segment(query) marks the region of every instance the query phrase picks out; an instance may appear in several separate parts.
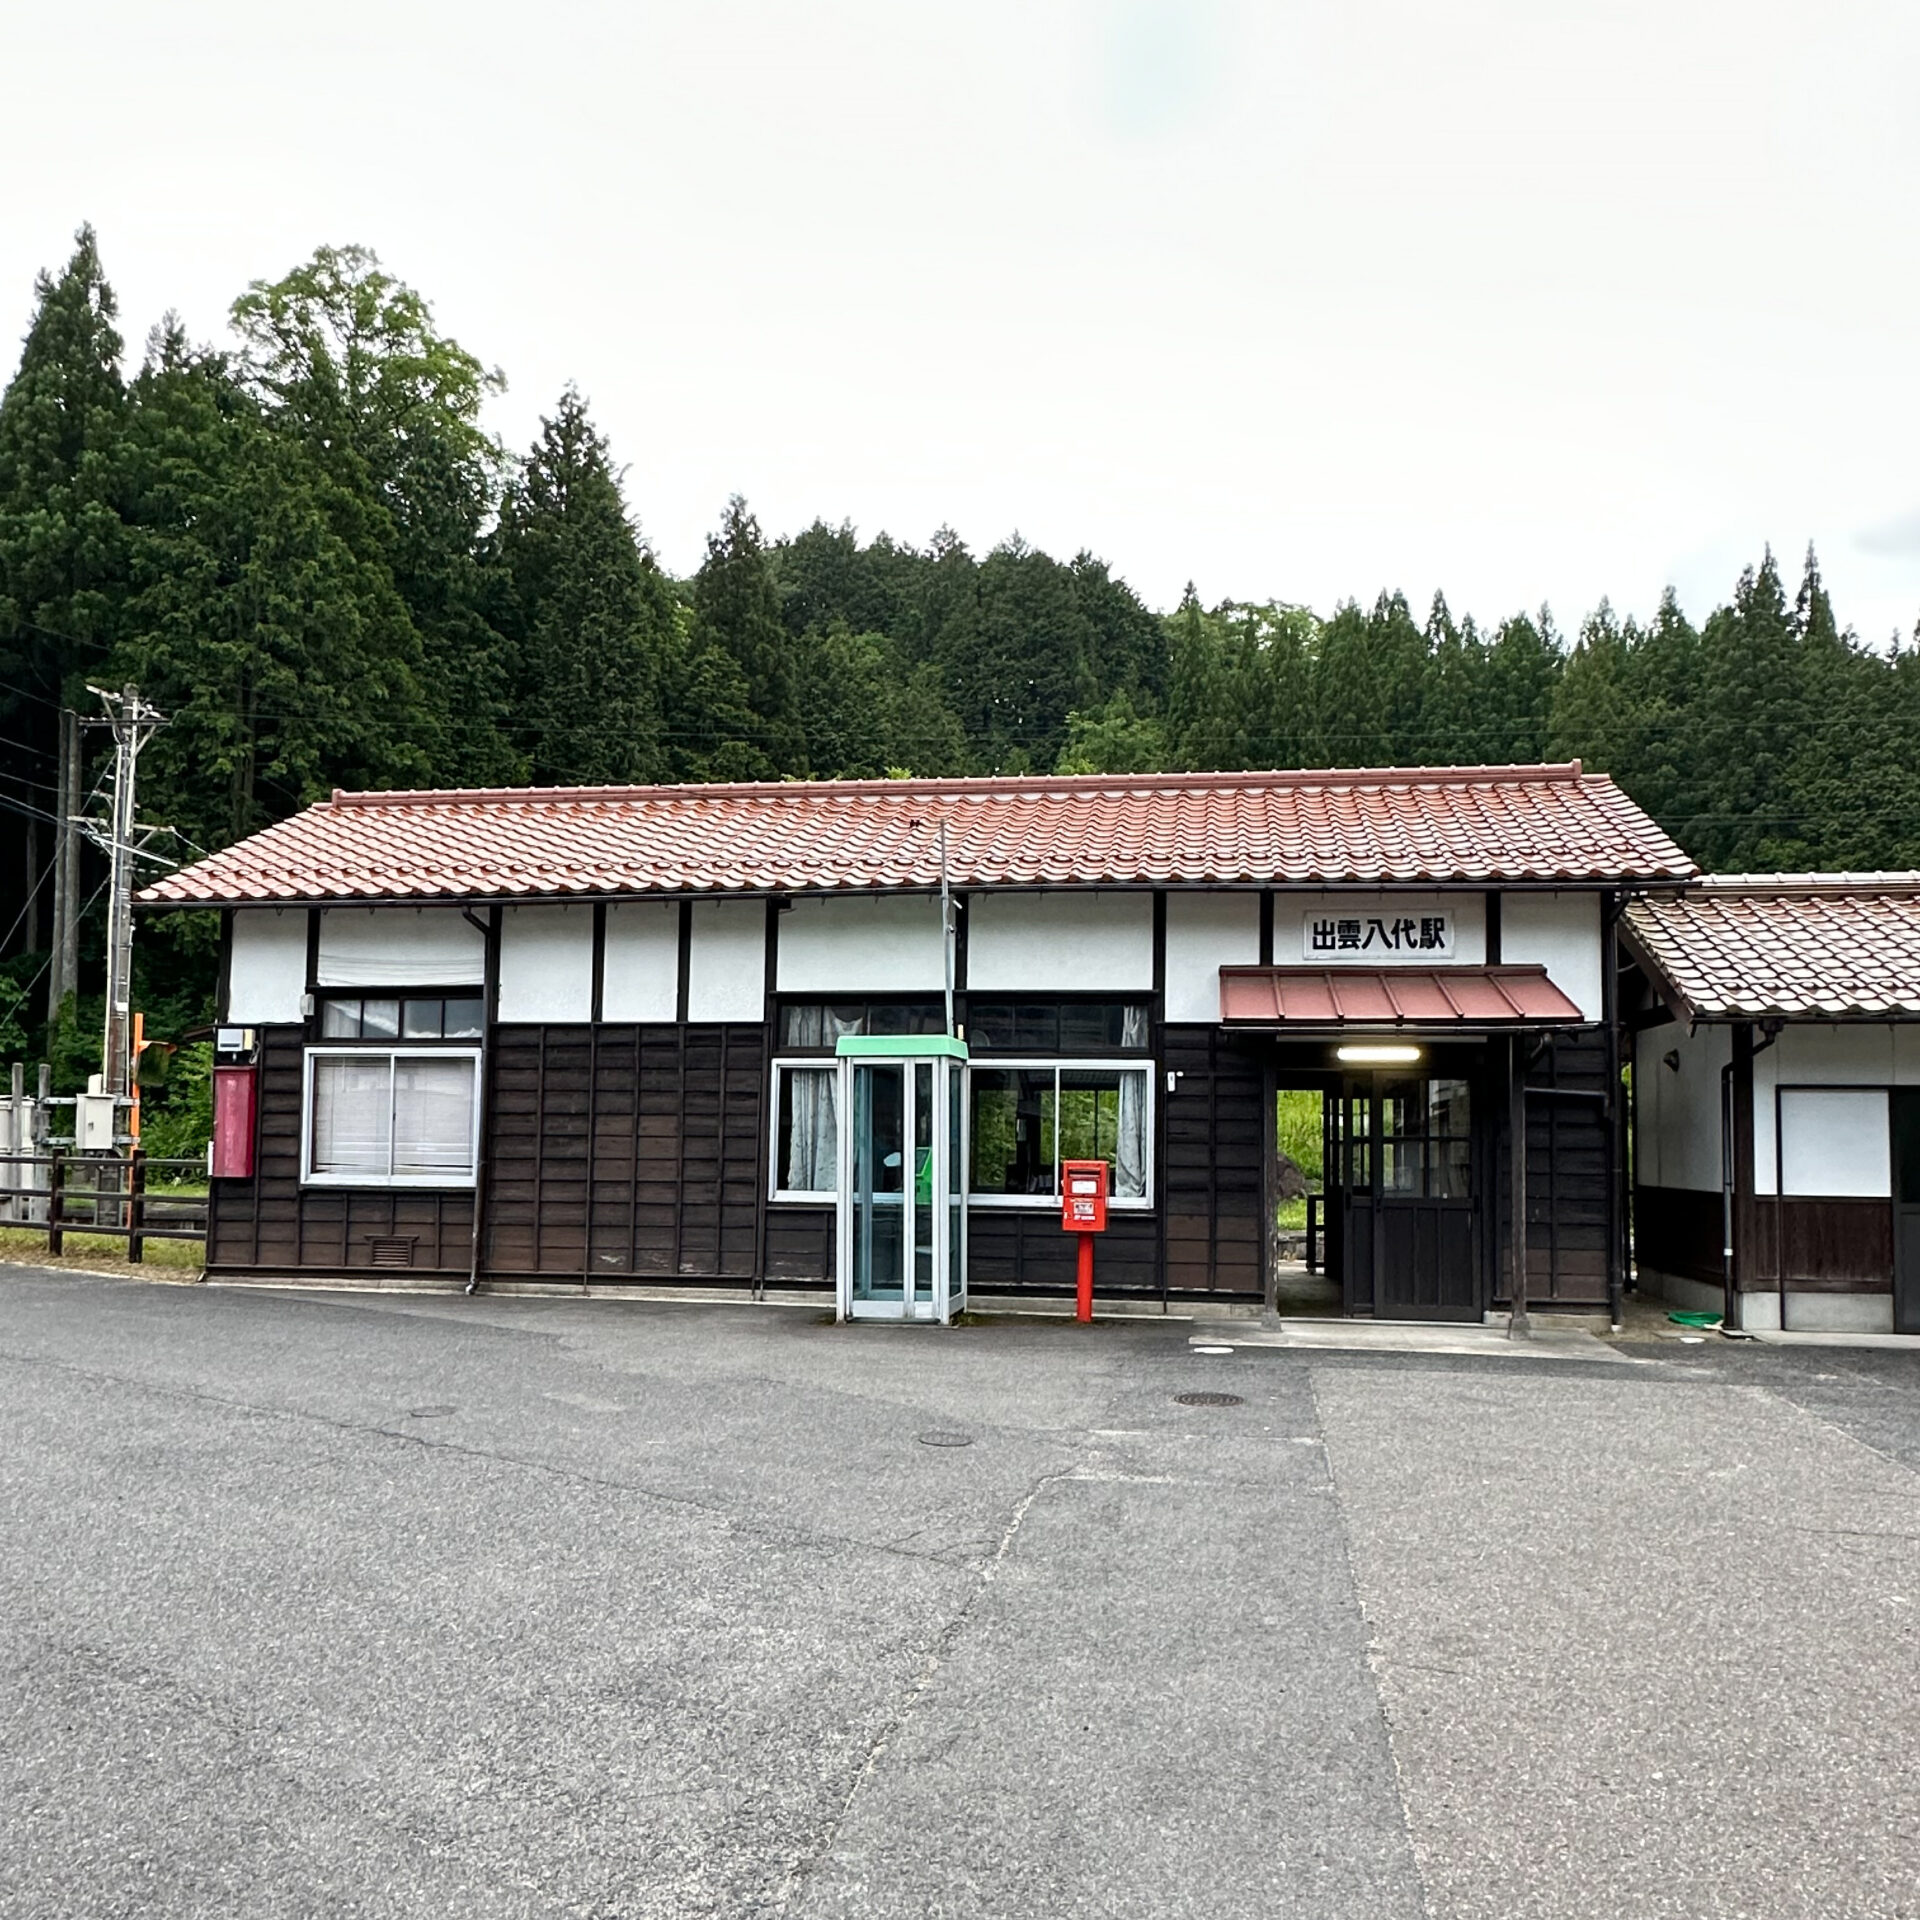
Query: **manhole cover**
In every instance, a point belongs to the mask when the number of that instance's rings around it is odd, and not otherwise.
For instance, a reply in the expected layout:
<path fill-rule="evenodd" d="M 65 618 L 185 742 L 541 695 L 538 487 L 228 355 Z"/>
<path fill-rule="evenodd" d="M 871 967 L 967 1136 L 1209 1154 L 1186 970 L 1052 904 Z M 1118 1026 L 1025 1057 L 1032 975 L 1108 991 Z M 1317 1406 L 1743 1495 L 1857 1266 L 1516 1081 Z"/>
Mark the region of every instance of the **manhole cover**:
<path fill-rule="evenodd" d="M 972 1435 L 951 1431 L 932 1431 L 920 1434 L 918 1438 L 921 1444 L 940 1448 L 963 1448 L 973 1444 Z"/>
<path fill-rule="evenodd" d="M 453 1414 L 457 1409 L 449 1405 L 429 1405 L 410 1409 L 408 1417 L 417 1419 L 447 1417 Z"/>
<path fill-rule="evenodd" d="M 1194 1391 L 1174 1395 L 1175 1402 L 1185 1406 L 1219 1408 L 1243 1404 L 1242 1396 L 1229 1393 L 1213 1391 Z"/>

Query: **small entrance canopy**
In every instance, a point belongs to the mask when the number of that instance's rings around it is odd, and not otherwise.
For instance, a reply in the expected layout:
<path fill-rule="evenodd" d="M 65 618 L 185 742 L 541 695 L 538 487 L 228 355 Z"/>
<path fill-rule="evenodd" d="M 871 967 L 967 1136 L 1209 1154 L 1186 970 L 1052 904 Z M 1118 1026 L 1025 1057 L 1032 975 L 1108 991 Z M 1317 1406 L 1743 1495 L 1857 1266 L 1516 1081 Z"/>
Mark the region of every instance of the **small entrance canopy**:
<path fill-rule="evenodd" d="M 1221 1018 L 1224 1026 L 1245 1029 L 1310 1029 L 1322 1031 L 1401 1029 L 1470 1033 L 1544 1029 L 1585 1024 L 1583 1014 L 1537 964 L 1482 967 L 1404 968 L 1223 967 L 1220 974 Z"/>

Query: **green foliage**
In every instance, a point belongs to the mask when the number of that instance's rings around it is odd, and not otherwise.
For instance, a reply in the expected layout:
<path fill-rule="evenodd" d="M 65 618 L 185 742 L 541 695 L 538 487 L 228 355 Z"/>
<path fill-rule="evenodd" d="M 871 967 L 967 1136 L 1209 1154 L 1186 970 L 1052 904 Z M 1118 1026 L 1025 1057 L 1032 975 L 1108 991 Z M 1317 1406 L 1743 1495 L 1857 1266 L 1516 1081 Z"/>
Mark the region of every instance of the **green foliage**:
<path fill-rule="evenodd" d="M 209 1041 L 182 1045 L 170 1064 L 166 1085 L 155 1090 L 142 1089 L 141 1144 L 152 1158 L 197 1158 L 203 1155 L 213 1133 L 212 1075 L 213 1049 Z"/>
<path fill-rule="evenodd" d="M 0 897 L 11 904 L 47 871 L 57 712 L 104 678 L 134 681 L 171 716 L 142 761 L 142 814 L 211 849 L 282 818 L 333 786 L 749 779 L 1477 763 L 1577 757 L 1609 773 L 1707 867 L 1920 866 L 1920 644 L 1874 650 L 1841 625 L 1811 550 L 1794 591 L 1767 552 L 1697 631 L 1669 593 L 1645 622 L 1599 605 L 1566 641 L 1545 609 L 1482 627 L 1435 596 L 1422 622 L 1397 592 L 1317 613 L 1282 601 L 1204 603 L 1193 588 L 1162 618 L 1089 552 L 1061 561 L 1013 537 L 979 557 L 947 527 L 921 546 L 820 521 L 771 544 L 742 500 L 730 501 L 693 579 L 668 579 L 637 533 L 607 441 L 569 388 L 523 461 L 509 462 L 482 422 L 502 377 L 438 328 L 428 302 L 361 247 L 324 247 L 279 280 L 255 282 L 233 306 L 235 353 L 192 345 L 169 319 L 127 381 L 115 299 L 90 228 L 62 271 L 42 275 L 18 368 L 0 398 L 0 752 L 28 813 L 0 809 Z M 0 1041 L 55 1063 L 63 1092 L 82 1084 L 98 1050 L 98 1002 L 72 999 L 48 1031 L 21 997 L 48 944 L 50 890 L 43 888 L 0 959 Z M 135 995 L 157 1037 L 176 1039 L 211 1017 L 215 922 L 174 916 L 140 922 Z M 99 978 L 98 907 L 81 925 L 82 976 Z M 101 868 L 87 851 L 81 895 L 96 900 Z"/>
<path fill-rule="evenodd" d="M 593 428 L 580 395 L 569 387 L 504 499 L 491 553 L 497 577 L 496 605 L 524 777 L 538 784 L 606 784 L 655 781 L 670 771 L 662 740 L 661 691 L 678 638 L 672 596 L 630 521 L 604 438 Z"/>
<path fill-rule="evenodd" d="M 1285 1089 L 1276 1094 L 1277 1140 L 1279 1151 L 1292 1161 L 1311 1184 L 1322 1183 L 1324 1170 L 1323 1094 L 1314 1090 Z"/>

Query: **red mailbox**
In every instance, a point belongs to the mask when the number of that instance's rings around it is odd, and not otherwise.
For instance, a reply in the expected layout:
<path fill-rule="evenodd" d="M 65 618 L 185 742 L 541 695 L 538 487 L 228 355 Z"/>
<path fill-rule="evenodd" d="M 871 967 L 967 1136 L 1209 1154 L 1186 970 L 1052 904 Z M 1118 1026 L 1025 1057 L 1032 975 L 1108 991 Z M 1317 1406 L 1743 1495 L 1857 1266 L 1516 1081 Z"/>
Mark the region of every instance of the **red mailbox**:
<path fill-rule="evenodd" d="M 1061 1168 L 1062 1227 L 1078 1236 L 1077 1265 L 1076 1318 L 1082 1323 L 1092 1321 L 1093 1236 L 1106 1229 L 1109 1175 L 1108 1163 L 1102 1160 L 1063 1161 Z"/>
<path fill-rule="evenodd" d="M 210 1171 L 213 1177 L 250 1178 L 253 1173 L 256 1089 L 256 1069 L 251 1066 L 216 1066 L 213 1071 L 214 1123 Z"/>
<path fill-rule="evenodd" d="M 1109 1166 L 1104 1160 L 1062 1162 L 1063 1227 L 1070 1232 L 1091 1233 L 1104 1231 L 1107 1224 Z"/>

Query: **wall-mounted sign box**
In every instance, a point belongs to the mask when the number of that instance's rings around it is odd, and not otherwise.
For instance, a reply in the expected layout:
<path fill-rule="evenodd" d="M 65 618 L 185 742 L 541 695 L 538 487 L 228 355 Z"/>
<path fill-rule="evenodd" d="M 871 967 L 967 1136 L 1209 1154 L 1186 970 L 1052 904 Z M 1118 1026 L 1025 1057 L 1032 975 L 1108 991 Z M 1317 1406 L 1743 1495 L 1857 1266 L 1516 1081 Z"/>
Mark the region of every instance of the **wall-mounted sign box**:
<path fill-rule="evenodd" d="M 1302 920 L 1303 959 L 1312 964 L 1378 964 L 1395 960 L 1448 961 L 1455 957 L 1455 920 L 1450 910 L 1428 911 L 1310 914 Z"/>

